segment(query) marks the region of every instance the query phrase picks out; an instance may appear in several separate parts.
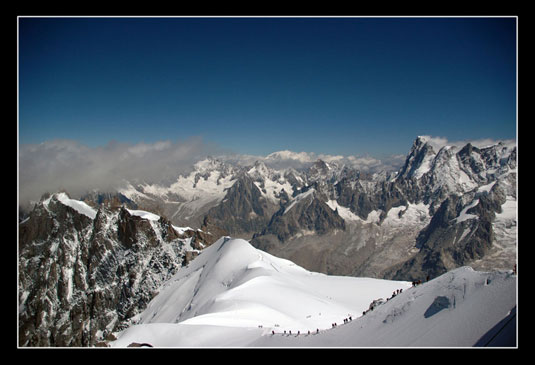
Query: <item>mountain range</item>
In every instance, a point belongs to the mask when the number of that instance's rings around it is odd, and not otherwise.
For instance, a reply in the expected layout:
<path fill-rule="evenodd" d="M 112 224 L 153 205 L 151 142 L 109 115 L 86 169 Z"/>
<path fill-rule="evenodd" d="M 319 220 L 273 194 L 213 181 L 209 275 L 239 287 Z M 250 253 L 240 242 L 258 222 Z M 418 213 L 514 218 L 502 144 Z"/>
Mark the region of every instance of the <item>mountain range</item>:
<path fill-rule="evenodd" d="M 326 162 L 320 159 L 297 168 L 275 168 L 277 158 L 298 158 L 302 164 L 304 156 L 285 153 L 273 154 L 246 167 L 211 158 L 198 162 L 190 174 L 179 178 L 170 185 L 146 184 L 128 184 L 118 191 L 119 195 L 149 210 L 155 210 L 175 224 L 199 227 L 206 219 L 232 236 L 249 239 L 253 245 L 275 255 L 289 259 L 308 269 L 329 274 L 378 277 L 411 280 L 429 275 L 435 276 L 453 268 L 470 263 L 483 268 L 497 266 L 510 269 L 516 260 L 516 144 L 502 142 L 479 148 L 469 143 L 463 146 L 436 146 L 427 137 L 419 136 L 415 140 L 401 168 L 396 171 L 365 172 L 335 161 Z"/>
<path fill-rule="evenodd" d="M 307 270 L 326 274 L 408 281 L 437 277 L 457 267 L 469 265 L 477 269 L 512 269 L 516 262 L 517 222 L 516 145 L 502 142 L 481 148 L 473 145 L 436 147 L 427 137 L 417 137 L 402 166 L 396 171 L 365 172 L 335 161 L 301 159 L 299 168 L 283 167 L 275 160 L 288 157 L 288 153 L 273 154 L 248 166 L 213 158 L 198 161 L 191 172 L 167 184 L 127 183 L 115 191 L 107 192 L 93 191 L 75 200 L 64 192 L 45 195 L 19 223 L 19 345 L 24 346 L 91 346 L 110 339 L 111 333 L 128 327 L 156 296 L 161 287 L 206 248 L 223 236 L 247 239 L 256 249 L 291 261 Z"/>

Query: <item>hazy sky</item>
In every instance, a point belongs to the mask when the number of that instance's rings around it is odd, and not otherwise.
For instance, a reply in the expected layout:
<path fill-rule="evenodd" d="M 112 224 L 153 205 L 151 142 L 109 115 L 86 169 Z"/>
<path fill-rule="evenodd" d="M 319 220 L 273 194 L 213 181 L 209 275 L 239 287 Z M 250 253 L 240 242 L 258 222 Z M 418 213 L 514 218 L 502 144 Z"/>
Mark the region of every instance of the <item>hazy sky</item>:
<path fill-rule="evenodd" d="M 130 145 L 153 144 L 159 141 L 198 141 L 242 154 L 265 155 L 278 150 L 305 151 L 317 154 L 385 156 L 407 153 L 417 135 L 430 135 L 452 140 L 475 139 L 510 139 L 516 136 L 516 18 L 19 18 L 19 143 L 32 145 L 55 140 L 66 140 L 93 148 L 103 148 L 111 141 Z"/>

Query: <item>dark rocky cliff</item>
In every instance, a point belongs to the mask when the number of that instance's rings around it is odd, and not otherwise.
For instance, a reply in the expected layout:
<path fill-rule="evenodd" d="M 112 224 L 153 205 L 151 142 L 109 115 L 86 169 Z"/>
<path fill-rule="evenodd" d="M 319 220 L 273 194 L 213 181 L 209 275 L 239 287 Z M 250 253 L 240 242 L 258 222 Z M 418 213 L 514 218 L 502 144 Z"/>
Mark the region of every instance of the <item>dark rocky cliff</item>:
<path fill-rule="evenodd" d="M 116 209 L 100 208 L 93 219 L 62 203 L 54 195 L 36 205 L 29 218 L 19 226 L 19 346 L 91 346 L 105 339 L 107 334 L 126 325 L 131 318 L 144 309 L 162 283 L 173 275 L 181 267 L 187 251 L 192 249 L 187 244 L 192 241 L 193 230 L 179 235 L 167 219 L 163 217 L 153 222 L 131 214 L 124 208 Z"/>

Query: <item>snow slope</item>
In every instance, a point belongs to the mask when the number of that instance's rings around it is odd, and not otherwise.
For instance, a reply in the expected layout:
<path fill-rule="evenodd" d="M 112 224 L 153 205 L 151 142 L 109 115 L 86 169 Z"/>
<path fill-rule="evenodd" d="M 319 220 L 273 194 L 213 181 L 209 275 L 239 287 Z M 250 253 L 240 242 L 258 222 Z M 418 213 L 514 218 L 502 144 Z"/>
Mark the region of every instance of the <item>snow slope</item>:
<path fill-rule="evenodd" d="M 228 330 L 235 334 L 239 328 L 248 333 L 247 340 L 255 339 L 265 333 L 289 331 L 302 332 L 330 329 L 333 322 L 342 323 L 345 317 L 357 318 L 374 299 L 389 297 L 396 289 L 407 289 L 411 283 L 367 278 L 332 276 L 307 271 L 288 260 L 277 258 L 253 247 L 246 240 L 223 237 L 205 250 L 186 268 L 181 270 L 159 290 L 159 295 L 150 302 L 146 310 L 133 320 L 138 323 L 120 334 L 113 346 L 126 346 L 132 342 L 149 342 L 156 346 L 190 346 L 188 342 L 183 342 L 185 336 L 191 340 L 191 332 L 202 333 L 201 326 L 212 332 L 214 325 L 221 334 Z M 210 342 L 210 336 L 199 339 L 195 346 L 221 346 L 220 342 Z M 237 346 L 243 346 L 245 342 L 238 342 Z M 167 338 L 171 333 L 174 340 Z"/>
<path fill-rule="evenodd" d="M 417 287 L 411 287 L 411 283 L 365 278 L 331 276 L 307 271 L 289 261 L 275 257 L 252 247 L 247 241 L 223 237 L 201 253 L 198 257 L 160 288 L 159 294 L 149 304 L 146 310 L 134 318 L 134 325 L 116 335 L 118 339 L 110 345 L 122 348 L 133 342 L 147 342 L 156 347 L 337 347 L 454 346 L 473 346 L 498 323 L 508 316 L 516 305 L 516 276 L 506 272 L 477 272 L 468 267 L 459 268 Z M 372 301 L 379 298 L 388 299 L 397 288 L 404 291 L 363 316 Z M 345 324 L 343 320 L 350 316 L 352 320 Z"/>
<path fill-rule="evenodd" d="M 131 215 L 138 216 L 144 219 L 151 221 L 158 221 L 160 218 L 161 217 L 153 213 L 141 210 L 136 210 L 126 209 Z"/>
<path fill-rule="evenodd" d="M 288 346 L 311 347 L 460 347 L 483 346 L 488 343 L 488 334 L 492 334 L 491 339 L 504 325 L 512 323 L 516 326 L 516 281 L 516 277 L 506 272 L 477 272 L 469 267 L 463 267 L 451 271 L 425 284 L 409 289 L 362 317 L 346 325 L 312 336 L 302 336 L 298 338 L 279 336 L 264 336 L 249 345 L 254 346 L 269 346 L 284 347 Z M 515 346 L 515 338 L 506 338 L 507 346 Z M 507 318 L 508 322 L 495 327 L 499 322 Z"/>

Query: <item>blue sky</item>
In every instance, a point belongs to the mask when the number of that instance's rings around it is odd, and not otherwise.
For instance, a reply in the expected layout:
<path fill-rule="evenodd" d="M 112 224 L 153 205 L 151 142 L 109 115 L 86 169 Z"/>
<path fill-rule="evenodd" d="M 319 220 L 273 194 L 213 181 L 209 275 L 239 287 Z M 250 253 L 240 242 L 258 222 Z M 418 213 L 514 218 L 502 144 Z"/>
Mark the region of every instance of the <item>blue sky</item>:
<path fill-rule="evenodd" d="M 510 139 L 516 136 L 516 18 L 19 18 L 19 143 L 31 144 L 58 139 L 69 139 L 92 147 L 105 145 L 111 141 L 134 144 L 199 138 L 239 153 L 263 155 L 280 150 L 304 151 L 329 154 L 382 156 L 407 153 L 416 135 L 431 135 L 453 140 L 476 139 Z"/>

